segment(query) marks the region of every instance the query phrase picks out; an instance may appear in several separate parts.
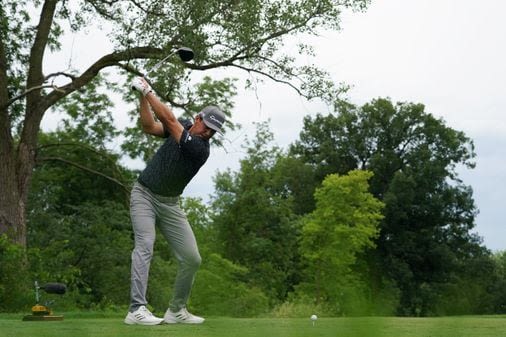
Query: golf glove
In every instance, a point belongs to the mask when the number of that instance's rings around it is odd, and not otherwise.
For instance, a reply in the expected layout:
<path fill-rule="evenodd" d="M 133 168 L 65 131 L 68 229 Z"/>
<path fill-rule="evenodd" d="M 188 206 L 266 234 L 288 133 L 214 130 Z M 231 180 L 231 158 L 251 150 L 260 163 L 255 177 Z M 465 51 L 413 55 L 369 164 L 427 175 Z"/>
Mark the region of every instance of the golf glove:
<path fill-rule="evenodd" d="M 146 96 L 149 92 L 152 92 L 152 89 L 145 79 L 141 77 L 137 77 L 133 79 L 131 85 L 133 89 L 138 91 L 144 95 L 142 96 Z"/>

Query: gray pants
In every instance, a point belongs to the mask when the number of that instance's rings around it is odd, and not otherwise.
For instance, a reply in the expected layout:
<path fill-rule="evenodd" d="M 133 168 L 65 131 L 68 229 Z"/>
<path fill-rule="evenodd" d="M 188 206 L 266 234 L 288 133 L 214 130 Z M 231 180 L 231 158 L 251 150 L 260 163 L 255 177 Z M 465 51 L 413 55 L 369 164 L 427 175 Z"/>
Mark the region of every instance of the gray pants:
<path fill-rule="evenodd" d="M 161 232 L 169 244 L 179 264 L 173 291 L 173 296 L 169 304 L 171 311 L 175 312 L 186 306 L 192 287 L 195 275 L 200 265 L 201 260 L 194 234 L 183 211 L 179 208 L 179 197 L 164 197 L 153 193 L 147 188 L 137 182 L 132 186 L 130 212 L 135 239 L 135 246 L 132 253 L 131 278 L 131 297 L 130 312 L 134 311 L 139 307 L 147 304 L 146 295 L 150 264 L 153 254 L 153 247 L 155 240 L 155 224 L 159 226 Z"/>

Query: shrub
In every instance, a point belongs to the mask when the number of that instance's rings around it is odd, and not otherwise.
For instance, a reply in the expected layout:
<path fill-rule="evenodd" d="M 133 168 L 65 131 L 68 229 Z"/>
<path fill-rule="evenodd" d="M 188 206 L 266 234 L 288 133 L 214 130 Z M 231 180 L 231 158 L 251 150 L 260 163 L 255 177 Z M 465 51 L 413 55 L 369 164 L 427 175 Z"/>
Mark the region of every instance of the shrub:
<path fill-rule="evenodd" d="M 28 262 L 26 251 L 20 245 L 12 244 L 8 239 L 6 235 L 0 235 L 0 311 L 5 312 L 21 311 L 34 304 L 33 293 L 31 290 L 31 281 L 28 269 Z"/>

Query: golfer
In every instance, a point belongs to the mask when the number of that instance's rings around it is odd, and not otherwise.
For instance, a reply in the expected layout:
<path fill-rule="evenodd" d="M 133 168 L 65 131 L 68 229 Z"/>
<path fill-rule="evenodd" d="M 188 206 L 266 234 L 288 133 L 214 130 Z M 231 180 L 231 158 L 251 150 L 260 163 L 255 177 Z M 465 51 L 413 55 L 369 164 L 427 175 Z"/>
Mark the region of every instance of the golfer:
<path fill-rule="evenodd" d="M 201 259 L 194 234 L 186 217 L 179 205 L 179 198 L 186 186 L 206 161 L 209 155 L 209 139 L 221 129 L 226 117 L 218 107 L 207 106 L 196 116 L 194 124 L 187 120 L 178 120 L 170 108 L 161 102 L 153 93 L 149 85 L 144 78 L 140 77 L 133 80 L 132 87 L 141 93 L 140 104 L 140 118 L 143 131 L 151 135 L 167 138 L 149 162 L 132 188 L 130 213 L 135 239 L 135 246 L 132 253 L 131 278 L 131 301 L 129 311 L 124 321 L 127 324 L 156 325 L 162 323 L 179 323 L 200 324 L 205 320 L 188 312 L 186 306 L 191 290 L 195 275 L 201 263 Z M 159 226 L 160 231 L 168 242 L 178 262 L 179 266 L 174 286 L 173 295 L 163 319 L 155 317 L 147 308 L 146 294 L 150 264 L 152 257 L 155 238 L 155 224 Z M 155 114 L 160 122 L 155 121 L 151 109 Z"/>

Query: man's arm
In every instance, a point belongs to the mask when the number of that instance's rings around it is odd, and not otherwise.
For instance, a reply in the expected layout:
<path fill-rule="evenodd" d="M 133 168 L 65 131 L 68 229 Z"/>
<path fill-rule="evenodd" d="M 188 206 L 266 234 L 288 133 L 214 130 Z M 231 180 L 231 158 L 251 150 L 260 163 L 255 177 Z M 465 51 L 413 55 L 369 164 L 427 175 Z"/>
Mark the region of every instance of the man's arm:
<path fill-rule="evenodd" d="M 177 119 L 172 111 L 168 106 L 164 104 L 150 91 L 145 97 L 149 104 L 160 121 L 165 127 L 169 132 L 174 139 L 179 143 L 182 134 L 184 129 L 181 123 Z M 163 127 L 162 130 L 163 133 Z"/>
<path fill-rule="evenodd" d="M 164 135 L 163 125 L 167 129 L 173 138 L 179 143 L 182 134 L 184 129 L 180 122 L 177 119 L 170 108 L 161 102 L 153 93 L 150 86 L 144 78 L 139 77 L 132 80 L 132 88 L 142 93 L 143 97 L 141 100 L 141 121 L 146 123 L 150 134 L 160 135 L 160 131 L 159 127 L 161 127 L 161 134 Z M 150 105 L 153 111 L 161 123 L 160 125 L 158 127 L 154 119 L 152 122 L 153 117 L 149 111 L 149 106 L 143 104 L 147 102 Z M 145 129 L 143 123 L 143 131 Z"/>
<path fill-rule="evenodd" d="M 164 137 L 164 131 L 162 123 L 155 121 L 148 103 L 147 99 L 143 96 L 141 96 L 140 101 L 140 118 L 142 129 L 145 133 L 160 137 Z"/>

